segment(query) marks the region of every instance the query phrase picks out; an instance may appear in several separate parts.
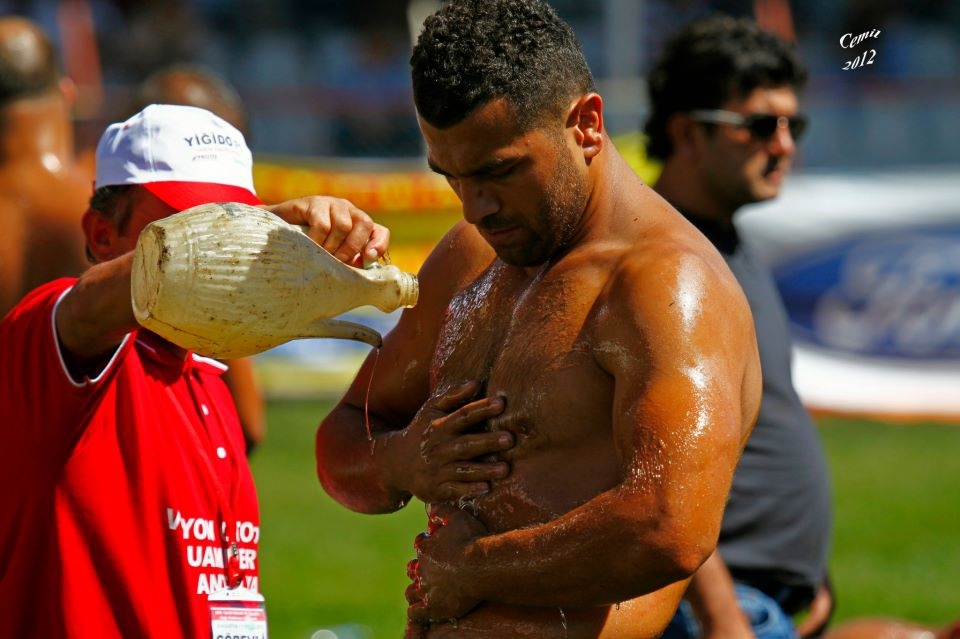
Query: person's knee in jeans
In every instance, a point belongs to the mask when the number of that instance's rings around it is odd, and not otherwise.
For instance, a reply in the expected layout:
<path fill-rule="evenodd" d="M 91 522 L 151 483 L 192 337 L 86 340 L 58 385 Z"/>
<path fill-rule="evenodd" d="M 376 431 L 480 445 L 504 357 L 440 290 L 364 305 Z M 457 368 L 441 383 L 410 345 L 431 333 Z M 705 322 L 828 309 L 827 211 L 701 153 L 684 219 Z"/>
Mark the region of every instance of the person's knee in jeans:
<path fill-rule="evenodd" d="M 798 639 L 792 620 L 780 607 L 776 601 L 754 588 L 741 584 L 735 584 L 736 591 L 741 610 L 748 618 L 757 639 Z M 690 603 L 684 600 L 663 634 L 661 639 L 699 639 L 701 635 L 700 627 Z"/>

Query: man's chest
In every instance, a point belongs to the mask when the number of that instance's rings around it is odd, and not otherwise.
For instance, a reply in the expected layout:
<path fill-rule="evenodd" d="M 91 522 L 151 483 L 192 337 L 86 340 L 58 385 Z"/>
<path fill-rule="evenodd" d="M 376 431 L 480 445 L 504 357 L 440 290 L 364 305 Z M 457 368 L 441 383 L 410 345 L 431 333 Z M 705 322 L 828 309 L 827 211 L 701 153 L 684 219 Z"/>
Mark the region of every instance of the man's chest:
<path fill-rule="evenodd" d="M 594 356 L 594 346 L 598 319 L 597 300 L 599 287 L 590 280 L 568 272 L 549 273 L 526 281 L 492 270 L 453 299 L 442 323 L 432 367 L 432 384 L 434 391 L 470 380 L 482 381 L 486 395 L 500 395 L 506 399 L 507 407 L 502 417 L 495 420 L 491 427 L 507 428 L 521 435 L 531 435 L 541 430 L 535 425 L 546 423 L 586 423 L 594 420 L 577 420 L 577 416 L 596 415 L 596 399 L 609 391 L 609 377 L 600 368 Z"/>

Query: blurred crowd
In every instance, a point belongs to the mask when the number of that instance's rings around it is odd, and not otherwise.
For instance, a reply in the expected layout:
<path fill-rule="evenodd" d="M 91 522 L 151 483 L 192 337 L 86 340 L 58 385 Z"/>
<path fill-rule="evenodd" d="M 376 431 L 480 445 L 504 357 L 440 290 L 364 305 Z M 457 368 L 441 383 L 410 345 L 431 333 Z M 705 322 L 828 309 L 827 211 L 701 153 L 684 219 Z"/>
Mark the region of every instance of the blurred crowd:
<path fill-rule="evenodd" d="M 81 131 L 99 132 L 116 114 L 116 105 L 126 105 L 126 93 L 153 71 L 174 62 L 198 62 L 213 68 L 238 88 L 250 110 L 252 146 L 261 152 L 280 155 L 375 158 L 417 157 L 422 152 L 408 85 L 408 57 L 419 6 L 435 4 L 433 0 L 345 2 L 330 0 L 237 0 L 2 0 L 0 13 L 18 13 L 37 20 L 69 54 L 66 69 L 80 87 Z M 951 121 L 960 101 L 960 5 L 946 0 L 920 0 L 908 3 L 885 0 L 810 1 L 764 0 L 607 0 L 591 3 L 557 0 L 552 5 L 575 27 L 591 66 L 601 81 L 627 69 L 642 77 L 665 35 L 681 23 L 714 11 L 753 16 L 797 44 L 812 73 L 807 108 L 814 124 L 799 163 L 805 166 L 843 167 L 864 164 L 957 163 L 960 131 Z M 637 126 L 643 114 L 642 99 L 636 91 L 610 122 L 614 130 Z M 619 26 L 615 33 L 635 32 L 636 43 L 610 43 L 611 24 L 626 14 L 637 28 Z M 841 47 L 841 37 L 877 30 L 879 35 L 852 48 Z M 873 48 L 872 64 L 844 70 L 845 63 Z"/>

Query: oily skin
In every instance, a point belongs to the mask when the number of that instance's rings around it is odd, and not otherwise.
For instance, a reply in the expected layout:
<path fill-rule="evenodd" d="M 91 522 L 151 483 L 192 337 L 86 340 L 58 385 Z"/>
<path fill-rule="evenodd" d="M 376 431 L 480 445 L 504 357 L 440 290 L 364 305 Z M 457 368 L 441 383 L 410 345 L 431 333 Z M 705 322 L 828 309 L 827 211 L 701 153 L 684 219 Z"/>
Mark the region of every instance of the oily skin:
<path fill-rule="evenodd" d="M 572 101 L 565 119 L 528 132 L 515 130 L 510 106 L 496 100 L 479 108 L 461 123 L 440 131 L 421 121 L 431 167 L 445 175 L 463 203 L 464 220 L 441 241 L 420 273 L 421 298 L 386 338 L 374 371 L 371 357 L 337 408 L 322 423 L 317 436 L 318 474 L 328 492 L 346 506 L 365 512 L 390 512 L 415 496 L 431 505 L 430 533 L 416 539 L 417 560 L 410 565 L 408 637 L 556 637 L 563 627 L 566 637 L 654 637 L 667 624 L 690 576 L 713 549 L 733 469 L 756 414 L 759 400 L 759 367 L 749 310 L 720 256 L 630 170 L 603 133 L 601 97 L 589 94 Z M 362 416 L 369 410 L 371 441 Z"/>
<path fill-rule="evenodd" d="M 43 92 L 10 96 L 0 107 L 0 318 L 4 315 L 28 292 L 41 284 L 64 275 L 76 276 L 86 268 L 82 238 L 78 229 L 79 215 L 89 198 L 91 177 L 76 163 L 71 112 L 75 88 L 69 80 L 63 78 Z M 3 67 L 20 79 L 37 75 L 44 66 L 48 57 L 46 37 L 34 23 L 17 16 L 2 16 L 0 20 L 0 56 Z"/>

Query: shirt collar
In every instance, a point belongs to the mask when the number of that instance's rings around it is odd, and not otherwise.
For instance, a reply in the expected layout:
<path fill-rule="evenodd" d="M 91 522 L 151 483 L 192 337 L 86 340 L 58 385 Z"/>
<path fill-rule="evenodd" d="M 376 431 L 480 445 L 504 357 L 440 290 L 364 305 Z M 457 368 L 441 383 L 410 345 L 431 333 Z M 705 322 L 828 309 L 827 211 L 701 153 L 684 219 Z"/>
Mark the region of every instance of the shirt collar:
<path fill-rule="evenodd" d="M 217 374 L 221 374 L 227 370 L 227 366 L 220 361 L 188 351 L 177 346 L 149 330 L 141 328 L 134 332 L 135 348 L 142 357 L 166 369 L 175 370 L 185 373 L 194 369 L 200 369 Z"/>
<path fill-rule="evenodd" d="M 731 255 L 735 253 L 740 244 L 740 237 L 735 226 L 731 223 L 725 224 L 718 220 L 702 216 L 692 212 L 677 208 L 680 213 L 689 221 L 722 253 L 726 255 Z"/>

